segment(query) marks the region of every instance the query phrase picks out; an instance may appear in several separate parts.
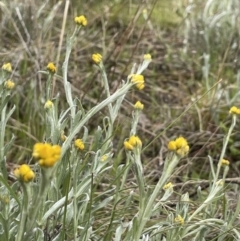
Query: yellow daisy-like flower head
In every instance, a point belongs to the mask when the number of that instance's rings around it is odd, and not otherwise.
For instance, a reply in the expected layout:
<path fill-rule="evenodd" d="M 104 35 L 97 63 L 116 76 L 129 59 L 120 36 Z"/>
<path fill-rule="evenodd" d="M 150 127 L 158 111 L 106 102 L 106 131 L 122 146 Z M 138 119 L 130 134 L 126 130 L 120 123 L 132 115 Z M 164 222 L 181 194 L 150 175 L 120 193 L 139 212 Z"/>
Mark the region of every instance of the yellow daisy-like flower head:
<path fill-rule="evenodd" d="M 144 106 L 140 101 L 137 101 L 134 106 L 135 109 L 139 110 L 143 110 Z"/>
<path fill-rule="evenodd" d="M 174 221 L 179 224 L 184 225 L 184 220 L 181 215 L 177 215 L 177 217 L 175 217 Z"/>
<path fill-rule="evenodd" d="M 78 16 L 74 18 L 75 23 L 82 26 L 86 26 L 87 24 L 87 18 L 86 20 L 85 16 L 81 15 L 82 16 Z"/>
<path fill-rule="evenodd" d="M 16 177 L 24 182 L 29 182 L 33 180 L 35 176 L 34 172 L 32 170 L 28 165 L 24 164 L 19 167 L 19 168 L 14 170 L 14 174 Z"/>
<path fill-rule="evenodd" d="M 10 79 L 4 82 L 4 86 L 7 90 L 11 90 L 15 87 L 15 83 Z"/>
<path fill-rule="evenodd" d="M 74 143 L 75 147 L 80 150 L 82 150 L 80 151 L 84 150 L 85 147 L 83 141 L 80 139 L 76 139 Z"/>
<path fill-rule="evenodd" d="M 235 106 L 232 106 L 230 109 L 229 113 L 233 115 L 240 115 L 240 109 Z"/>
<path fill-rule="evenodd" d="M 47 100 L 44 106 L 44 109 L 48 110 L 46 109 L 52 109 L 53 105 L 53 101 L 52 103 L 49 99 L 48 102 Z"/>
<path fill-rule="evenodd" d="M 144 76 L 140 74 L 133 74 L 131 77 L 131 82 L 135 84 L 136 84 L 136 88 L 140 90 L 141 90 L 145 87 L 144 82 Z"/>
<path fill-rule="evenodd" d="M 52 73 L 52 75 L 56 73 L 56 67 L 53 62 L 50 62 L 47 66 L 47 70 L 48 70 L 51 75 Z"/>
<path fill-rule="evenodd" d="M 60 159 L 61 155 L 61 147 L 58 145 L 52 145 L 48 143 L 36 143 L 34 146 L 32 156 L 37 159 L 39 160 L 39 165 L 43 167 L 51 167 Z"/>
<path fill-rule="evenodd" d="M 170 141 L 168 144 L 168 149 L 169 151 L 173 151 L 177 153 L 178 155 L 182 157 L 186 155 L 189 151 L 189 147 L 188 143 L 186 139 L 182 137 L 180 137 L 174 140 L 175 141 Z"/>
<path fill-rule="evenodd" d="M 102 56 L 98 53 L 92 55 L 92 60 L 95 62 L 93 63 L 100 64 L 101 61 L 102 63 Z"/>
<path fill-rule="evenodd" d="M 12 72 L 12 68 L 11 63 L 5 63 L 7 64 L 3 64 L 2 69 L 3 70 L 8 72 Z"/>

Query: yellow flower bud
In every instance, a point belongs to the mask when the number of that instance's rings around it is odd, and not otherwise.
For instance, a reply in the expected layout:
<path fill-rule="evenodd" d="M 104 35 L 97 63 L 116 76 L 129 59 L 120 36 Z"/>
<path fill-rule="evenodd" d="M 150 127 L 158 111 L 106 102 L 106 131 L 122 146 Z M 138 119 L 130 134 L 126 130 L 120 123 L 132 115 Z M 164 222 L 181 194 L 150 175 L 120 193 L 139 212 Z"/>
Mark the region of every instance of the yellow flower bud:
<path fill-rule="evenodd" d="M 99 64 L 102 60 L 102 56 L 98 53 L 92 55 L 92 60 L 97 64 Z"/>
<path fill-rule="evenodd" d="M 15 87 L 15 83 L 11 80 L 10 79 L 4 82 L 4 86 L 7 90 L 11 90 Z"/>
<path fill-rule="evenodd" d="M 235 106 L 232 106 L 229 112 L 229 113 L 235 115 L 233 114 L 238 115 L 240 114 L 240 109 Z"/>
<path fill-rule="evenodd" d="M 136 88 L 140 90 L 142 90 L 144 87 L 144 79 L 143 75 L 137 74 L 133 74 L 131 77 L 131 82 L 136 84 Z"/>
<path fill-rule="evenodd" d="M 44 109 L 51 109 L 53 106 L 53 101 L 52 103 L 49 99 L 48 102 L 47 100 L 44 106 Z"/>
<path fill-rule="evenodd" d="M 170 182 L 168 183 L 163 186 L 163 190 L 172 189 L 173 189 L 173 184 Z"/>
<path fill-rule="evenodd" d="M 177 215 L 177 217 L 173 220 L 177 223 L 180 223 L 178 224 L 184 225 L 184 219 L 180 216 L 182 215 Z"/>
<path fill-rule="evenodd" d="M 35 175 L 31 168 L 28 165 L 24 164 L 19 167 L 19 168 L 14 170 L 14 175 L 19 179 L 24 181 L 25 182 L 29 182 L 34 179 Z"/>
<path fill-rule="evenodd" d="M 11 63 L 5 63 L 7 64 L 3 64 L 2 69 L 3 70 L 7 71 L 8 72 L 12 72 L 12 68 Z"/>
<path fill-rule="evenodd" d="M 83 141 L 80 139 L 76 139 L 74 143 L 75 147 L 80 150 L 82 150 L 80 151 L 84 150 L 85 147 Z"/>
<path fill-rule="evenodd" d="M 86 26 L 87 24 L 87 18 L 86 20 L 85 16 L 81 15 L 82 16 L 75 17 L 75 20 L 74 18 L 75 23 L 82 26 Z"/>
<path fill-rule="evenodd" d="M 228 160 L 222 159 L 221 162 L 221 166 L 229 166 L 230 162 Z"/>
<path fill-rule="evenodd" d="M 101 158 L 102 163 L 103 162 L 107 160 L 108 156 L 107 155 L 103 155 Z"/>
<path fill-rule="evenodd" d="M 144 106 L 140 101 L 137 101 L 134 106 L 135 109 L 139 110 L 143 110 Z"/>
<path fill-rule="evenodd" d="M 56 65 L 55 67 L 54 63 L 50 62 L 47 66 L 47 71 L 48 69 L 49 73 L 54 74 L 56 73 Z"/>
<path fill-rule="evenodd" d="M 144 60 L 152 60 L 151 55 L 149 54 L 145 54 L 144 56 Z"/>

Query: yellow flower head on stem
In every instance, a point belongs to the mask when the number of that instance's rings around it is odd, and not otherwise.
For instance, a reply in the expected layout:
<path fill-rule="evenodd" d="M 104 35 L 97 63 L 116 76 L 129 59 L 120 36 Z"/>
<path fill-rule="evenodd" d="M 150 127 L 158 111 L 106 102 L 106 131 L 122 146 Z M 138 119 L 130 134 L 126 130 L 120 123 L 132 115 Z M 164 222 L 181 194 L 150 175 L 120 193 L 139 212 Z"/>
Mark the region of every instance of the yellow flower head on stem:
<path fill-rule="evenodd" d="M 145 87 L 144 84 L 144 76 L 140 74 L 133 74 L 131 77 L 131 82 L 135 84 L 136 84 L 136 88 L 140 90 L 141 90 Z"/>
<path fill-rule="evenodd" d="M 139 110 L 143 110 L 144 106 L 140 101 L 137 101 L 134 106 L 135 109 Z"/>
<path fill-rule="evenodd" d="M 39 165 L 43 167 L 51 167 L 60 159 L 61 155 L 61 147 L 58 145 L 53 145 L 46 143 L 36 143 L 33 148 L 33 151 L 32 156 L 37 159 L 39 160 Z"/>
<path fill-rule="evenodd" d="M 47 100 L 44 106 L 44 109 L 52 109 L 53 105 L 53 101 L 52 103 L 49 99 L 48 102 Z"/>
<path fill-rule="evenodd" d="M 31 168 L 28 165 L 24 164 L 19 167 L 19 168 L 14 170 L 14 175 L 19 179 L 25 182 L 29 182 L 34 179 L 35 175 Z"/>
<path fill-rule="evenodd" d="M 230 109 L 229 113 L 233 115 L 240 115 L 240 109 L 235 106 L 232 106 Z"/>
<path fill-rule="evenodd" d="M 82 26 L 86 26 L 87 24 L 87 18 L 86 20 L 85 16 L 81 15 L 82 16 L 78 16 L 74 18 L 75 23 Z"/>
<path fill-rule="evenodd" d="M 93 63 L 99 64 L 102 60 L 102 56 L 98 53 L 92 55 L 92 60 L 95 62 Z"/>
<path fill-rule="evenodd" d="M 83 141 L 80 139 L 76 139 L 74 143 L 75 147 L 80 150 L 82 150 L 80 151 L 84 150 L 85 147 Z"/>
<path fill-rule="evenodd" d="M 183 157 L 184 156 L 189 152 L 189 147 L 188 143 L 186 139 L 182 137 L 180 137 L 174 140 L 175 141 L 170 141 L 168 144 L 168 149 L 169 151 L 173 151 L 177 153 L 179 155 Z"/>
<path fill-rule="evenodd" d="M 47 70 L 48 70 L 51 75 L 52 73 L 52 75 L 56 73 L 56 65 L 55 67 L 54 63 L 50 62 L 47 66 Z"/>
<path fill-rule="evenodd" d="M 4 82 L 4 86 L 7 90 L 11 90 L 15 87 L 15 83 L 10 79 Z"/>
<path fill-rule="evenodd" d="M 184 220 L 181 215 L 177 215 L 177 217 L 175 217 L 174 221 L 179 224 L 184 225 Z"/>
<path fill-rule="evenodd" d="M 2 69 L 3 70 L 8 72 L 12 72 L 12 68 L 11 63 L 5 63 L 7 64 L 3 64 Z"/>
<path fill-rule="evenodd" d="M 124 142 L 124 146 L 126 150 L 130 150 L 130 151 L 134 149 L 135 148 L 139 148 L 139 147 L 141 148 L 142 147 L 142 143 L 139 137 L 137 136 L 131 136 L 128 141 L 126 141 Z"/>
<path fill-rule="evenodd" d="M 221 162 L 221 166 L 229 166 L 230 162 L 228 160 L 222 159 Z"/>

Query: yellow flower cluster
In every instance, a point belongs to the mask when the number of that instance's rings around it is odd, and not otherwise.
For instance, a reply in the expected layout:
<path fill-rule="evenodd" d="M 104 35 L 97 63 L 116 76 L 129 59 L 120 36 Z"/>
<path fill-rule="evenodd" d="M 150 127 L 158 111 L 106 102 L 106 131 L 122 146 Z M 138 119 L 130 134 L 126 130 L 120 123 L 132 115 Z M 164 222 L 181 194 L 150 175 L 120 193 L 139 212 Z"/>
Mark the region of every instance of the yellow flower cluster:
<path fill-rule="evenodd" d="M 36 143 L 34 146 L 32 156 L 35 158 L 39 160 L 39 165 L 43 167 L 51 167 L 60 159 L 61 153 L 61 147 L 58 145 L 52 145 L 48 143 Z"/>
<path fill-rule="evenodd" d="M 76 139 L 74 143 L 75 147 L 80 150 L 82 150 L 80 151 L 84 150 L 85 147 L 83 141 L 80 139 Z"/>
<path fill-rule="evenodd" d="M 145 87 L 144 84 L 144 76 L 140 74 L 133 74 L 131 77 L 131 81 L 132 83 L 136 83 L 136 85 L 137 89 L 141 90 Z"/>
<path fill-rule="evenodd" d="M 221 166 L 229 166 L 230 162 L 228 160 L 222 159 L 221 162 Z"/>
<path fill-rule="evenodd" d="M 12 68 L 11 63 L 5 63 L 7 64 L 3 64 L 2 69 L 3 70 L 10 72 L 12 72 Z"/>
<path fill-rule="evenodd" d="M 170 182 L 168 183 L 163 186 L 163 190 L 173 189 L 173 184 Z"/>
<path fill-rule="evenodd" d="M 178 223 L 182 225 L 184 225 L 184 220 L 181 215 L 177 215 L 177 218 L 176 216 L 174 220 L 177 224 Z"/>
<path fill-rule="evenodd" d="M 75 17 L 75 20 L 74 18 L 75 23 L 82 26 L 86 26 L 87 24 L 87 18 L 86 20 L 85 16 L 81 15 L 82 16 Z"/>
<path fill-rule="evenodd" d="M 44 106 L 44 109 L 51 109 L 53 106 L 53 101 L 52 103 L 49 99 L 48 102 L 47 100 Z"/>
<path fill-rule="evenodd" d="M 145 54 L 144 56 L 144 60 L 152 60 L 151 55 L 149 54 Z"/>
<path fill-rule="evenodd" d="M 10 79 L 4 82 L 4 86 L 7 90 L 11 90 L 15 87 L 15 83 Z"/>
<path fill-rule="evenodd" d="M 92 55 L 92 60 L 97 64 L 99 64 L 102 60 L 102 56 L 98 53 Z"/>
<path fill-rule="evenodd" d="M 54 74 L 56 73 L 56 65 L 55 67 L 54 63 L 50 62 L 47 66 L 47 71 L 48 69 L 49 73 Z"/>
<path fill-rule="evenodd" d="M 19 179 L 25 182 L 29 182 L 34 179 L 35 175 L 31 168 L 28 165 L 24 164 L 22 165 L 18 168 L 14 170 L 14 175 Z"/>
<path fill-rule="evenodd" d="M 126 150 L 130 150 L 130 151 L 134 149 L 134 148 L 141 147 L 142 145 L 142 143 L 139 137 L 137 136 L 131 136 L 128 141 L 126 141 L 124 142 L 124 146 Z"/>
<path fill-rule="evenodd" d="M 181 156 L 185 156 L 188 152 L 189 151 L 189 147 L 188 143 L 186 139 L 182 137 L 180 137 L 174 140 L 175 141 L 170 141 L 168 144 L 168 150 L 176 152 L 177 154 Z"/>
<path fill-rule="evenodd" d="M 235 115 L 233 114 L 237 115 L 240 115 L 240 109 L 235 106 L 232 106 L 229 112 L 229 113 Z"/>
<path fill-rule="evenodd" d="M 144 106 L 140 101 L 137 101 L 134 106 L 135 109 L 139 110 L 143 110 Z"/>

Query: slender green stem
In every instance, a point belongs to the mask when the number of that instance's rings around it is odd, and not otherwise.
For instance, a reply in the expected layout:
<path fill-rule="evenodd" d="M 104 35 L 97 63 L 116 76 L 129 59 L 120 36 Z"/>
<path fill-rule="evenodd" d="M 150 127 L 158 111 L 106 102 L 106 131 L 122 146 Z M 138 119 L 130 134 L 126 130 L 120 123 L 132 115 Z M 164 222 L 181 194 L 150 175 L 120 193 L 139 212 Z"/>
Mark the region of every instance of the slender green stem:
<path fill-rule="evenodd" d="M 20 241 L 23 240 L 23 236 L 25 231 L 26 223 L 28 212 L 29 201 L 28 203 L 30 193 L 29 190 L 29 184 L 27 183 L 22 183 L 23 194 L 22 207 L 20 219 L 20 222 L 18 231 L 16 239 L 16 241 Z"/>
<path fill-rule="evenodd" d="M 65 59 L 62 67 L 63 75 L 63 80 L 66 97 L 68 103 L 71 111 L 71 114 L 72 120 L 74 119 L 76 111 L 76 107 L 74 104 L 72 96 L 71 87 L 70 83 L 68 81 L 68 76 L 67 78 L 68 72 L 68 65 L 69 59 L 71 52 L 72 48 L 75 38 L 76 35 L 79 30 L 79 26 L 76 26 L 73 34 L 69 39 L 67 45 L 67 47 Z"/>
<path fill-rule="evenodd" d="M 45 201 L 48 189 L 50 184 L 50 180 L 52 168 L 51 170 L 47 169 L 42 169 L 42 178 L 41 182 L 40 189 L 36 198 L 33 204 L 34 206 L 31 207 L 31 211 L 29 212 L 29 216 L 27 224 L 27 230 L 26 228 L 27 234 L 28 236 L 32 230 L 33 226 L 34 227 L 37 217 L 38 212 L 42 206 L 44 201 Z"/>
<path fill-rule="evenodd" d="M 53 99 L 52 98 L 51 94 L 52 96 L 52 84 L 53 74 L 49 73 L 48 76 L 46 87 L 47 92 L 46 95 L 46 101 L 49 100 Z"/>
<path fill-rule="evenodd" d="M 232 122 L 226 137 L 225 137 L 223 141 L 223 145 L 221 153 L 218 164 L 217 169 L 216 175 L 215 176 L 214 183 L 216 183 L 217 182 L 220 171 L 221 166 L 221 162 L 224 157 L 226 150 L 227 146 L 229 142 L 230 137 L 234 128 L 236 124 L 236 115 L 233 115 L 232 118 Z"/>
<path fill-rule="evenodd" d="M 143 170 L 141 162 L 140 153 L 139 155 L 135 155 L 134 165 L 136 178 L 137 179 L 137 183 L 139 188 L 139 204 L 140 210 L 144 210 L 144 206 L 146 195 L 145 188 L 144 177 Z"/>
<path fill-rule="evenodd" d="M 7 171 L 5 162 L 4 157 L 5 156 L 4 149 L 4 140 L 5 136 L 6 122 L 6 112 L 7 106 L 5 106 L 2 111 L 1 116 L 0 134 L 0 157 L 1 167 L 1 171 L 3 175 L 4 178 L 7 179 Z M 4 96 L 3 99 L 5 99 Z"/>
<path fill-rule="evenodd" d="M 147 222 L 151 216 L 152 214 L 151 209 L 152 211 L 152 208 L 157 196 L 158 196 L 160 191 L 174 170 L 179 161 L 179 157 L 176 155 L 174 155 L 172 159 L 173 160 L 168 160 L 169 163 L 165 163 L 167 166 L 166 170 L 163 171 L 163 174 L 157 184 L 153 192 L 150 197 L 144 210 L 140 210 L 139 215 L 140 213 L 139 220 L 137 230 L 134 230 L 134 240 L 139 240 L 141 236 L 143 230 Z"/>
<path fill-rule="evenodd" d="M 102 63 L 100 66 L 101 73 L 103 78 L 104 86 L 105 89 L 107 93 L 107 97 L 110 97 L 110 94 L 108 80 L 107 75 L 105 71 L 105 69 Z M 112 105 L 110 102 L 108 105 L 109 112 L 111 123 L 112 125 L 114 121 L 113 118 L 113 110 Z"/>
<path fill-rule="evenodd" d="M 132 135 L 136 135 L 138 122 L 139 120 L 140 112 L 139 110 L 135 110 L 137 111 L 133 112 L 133 119 L 132 126 L 130 134 L 130 136 Z"/>

